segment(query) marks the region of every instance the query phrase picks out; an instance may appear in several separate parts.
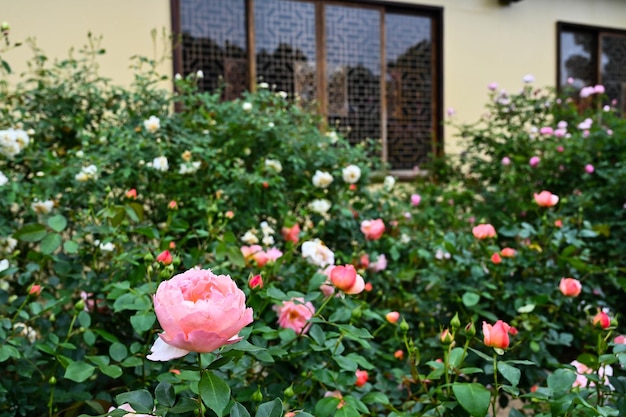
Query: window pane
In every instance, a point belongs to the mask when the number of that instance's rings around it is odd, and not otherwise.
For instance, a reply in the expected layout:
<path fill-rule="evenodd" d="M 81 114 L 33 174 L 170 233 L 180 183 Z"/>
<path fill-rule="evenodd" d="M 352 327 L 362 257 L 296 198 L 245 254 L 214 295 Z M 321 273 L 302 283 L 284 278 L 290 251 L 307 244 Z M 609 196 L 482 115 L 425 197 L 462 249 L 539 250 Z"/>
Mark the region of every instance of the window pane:
<path fill-rule="evenodd" d="M 325 7 L 326 53 L 326 61 L 327 71 L 326 75 L 329 125 L 338 127 L 347 137 L 351 143 L 357 143 L 366 138 L 380 139 L 381 133 L 380 97 L 381 69 L 381 48 L 380 35 L 381 11 L 361 8 L 329 5 Z"/>
<path fill-rule="evenodd" d="M 276 85 L 276 90 L 285 91 L 292 97 L 296 94 L 300 97 L 302 105 L 312 104 L 316 97 L 316 71 L 315 60 L 316 56 L 315 5 L 309 2 L 282 0 L 255 0 L 254 7 L 257 77 L 261 81 Z"/>
<path fill-rule="evenodd" d="M 601 59 L 601 83 L 605 86 L 607 95 L 609 99 L 617 99 L 619 108 L 621 109 L 623 114 L 626 114 L 626 35 L 601 34 L 601 48 L 602 52 Z"/>
<path fill-rule="evenodd" d="M 245 0 L 180 0 L 180 7 L 182 42 L 182 62 L 184 74 L 194 73 L 198 70 L 202 70 L 205 76 L 201 81 L 201 89 L 211 91 L 217 88 L 221 80 L 225 81 L 227 85 L 224 91 L 224 99 L 232 99 L 237 97 L 247 88 L 248 80 L 246 23 L 245 14 Z"/>
<path fill-rule="evenodd" d="M 387 63 L 386 85 L 387 103 L 387 136 L 388 158 L 394 169 L 411 169 L 427 160 L 428 155 L 432 149 L 431 144 L 435 130 L 433 124 L 433 63 L 431 19 L 426 17 L 394 14 L 387 14 L 385 18 L 386 40 L 385 50 Z"/>
<path fill-rule="evenodd" d="M 579 89 L 585 86 L 596 84 L 596 61 L 594 57 L 597 53 L 596 49 L 596 37 L 593 33 L 587 32 L 580 32 L 562 31 L 560 35 L 561 56 L 560 57 L 560 71 L 561 87 L 567 86 L 567 79 L 571 77 L 574 81 L 572 86 Z"/>

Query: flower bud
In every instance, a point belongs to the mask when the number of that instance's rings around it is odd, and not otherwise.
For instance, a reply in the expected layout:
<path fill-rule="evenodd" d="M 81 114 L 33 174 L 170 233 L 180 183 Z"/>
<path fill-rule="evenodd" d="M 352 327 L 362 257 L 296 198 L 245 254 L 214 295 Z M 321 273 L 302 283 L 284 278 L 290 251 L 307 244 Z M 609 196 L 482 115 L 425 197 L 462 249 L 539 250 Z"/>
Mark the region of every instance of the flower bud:
<path fill-rule="evenodd" d="M 85 301 L 82 299 L 75 303 L 74 309 L 77 311 L 83 311 L 85 308 Z"/>
<path fill-rule="evenodd" d="M 449 345 L 454 342 L 454 337 L 452 333 L 451 333 L 449 329 L 445 329 L 441 332 L 440 336 L 440 340 L 443 345 Z"/>
<path fill-rule="evenodd" d="M 144 261 L 149 262 L 150 262 L 154 261 L 154 257 L 151 252 L 150 254 L 149 252 L 145 255 L 144 256 Z"/>
<path fill-rule="evenodd" d="M 10 26 L 8 22 L 4 21 L 0 24 L 0 31 L 5 32 L 10 30 Z"/>
<path fill-rule="evenodd" d="M 465 333 L 468 338 L 470 338 L 476 335 L 476 330 L 475 326 L 473 322 L 469 322 L 465 327 Z"/>
<path fill-rule="evenodd" d="M 57 381 L 58 380 L 54 377 L 56 376 L 51 376 L 49 379 L 49 384 L 52 385 L 56 385 Z"/>
<path fill-rule="evenodd" d="M 354 308 L 351 313 L 351 317 L 356 320 L 360 319 L 362 315 L 362 310 L 359 308 Z"/>
<path fill-rule="evenodd" d="M 409 328 L 409 324 L 403 319 L 400 325 L 400 330 L 404 333 L 408 332 Z"/>
<path fill-rule="evenodd" d="M 461 325 L 458 315 L 458 313 L 455 313 L 454 317 L 451 319 L 450 324 L 451 327 L 453 331 L 456 331 Z"/>
<path fill-rule="evenodd" d="M 285 398 L 290 398 L 294 396 L 294 394 L 293 385 L 291 385 L 285 389 L 283 393 Z"/>
<path fill-rule="evenodd" d="M 263 399 L 263 395 L 258 388 L 252 395 L 252 400 L 256 402 L 261 402 Z"/>

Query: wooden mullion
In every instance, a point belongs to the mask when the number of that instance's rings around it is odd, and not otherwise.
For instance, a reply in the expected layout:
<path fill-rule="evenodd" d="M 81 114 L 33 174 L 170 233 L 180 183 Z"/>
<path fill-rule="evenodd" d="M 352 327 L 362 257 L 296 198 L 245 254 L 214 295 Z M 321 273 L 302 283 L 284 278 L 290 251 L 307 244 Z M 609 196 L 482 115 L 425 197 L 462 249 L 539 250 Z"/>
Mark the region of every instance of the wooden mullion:
<path fill-rule="evenodd" d="M 257 85 L 256 62 L 256 53 L 255 32 L 254 9 L 254 0 L 246 0 L 246 20 L 248 49 L 248 65 L 249 77 L 248 81 L 249 85 L 249 90 L 252 92 L 256 91 Z"/>
<path fill-rule="evenodd" d="M 386 40 L 385 11 L 386 10 L 382 9 L 379 11 L 380 21 L 380 64 L 381 62 L 380 76 L 380 130 L 382 146 L 382 152 L 381 159 L 386 163 L 388 159 L 387 121 L 388 113 L 387 114 L 386 74 L 387 70 L 386 53 Z"/>
<path fill-rule="evenodd" d="M 318 111 L 324 118 L 326 120 L 328 116 L 328 103 L 326 79 L 326 73 L 327 69 L 326 64 L 326 46 L 325 15 L 324 4 L 320 1 L 315 2 L 315 19 L 316 41 L 316 53 L 317 91 Z"/>

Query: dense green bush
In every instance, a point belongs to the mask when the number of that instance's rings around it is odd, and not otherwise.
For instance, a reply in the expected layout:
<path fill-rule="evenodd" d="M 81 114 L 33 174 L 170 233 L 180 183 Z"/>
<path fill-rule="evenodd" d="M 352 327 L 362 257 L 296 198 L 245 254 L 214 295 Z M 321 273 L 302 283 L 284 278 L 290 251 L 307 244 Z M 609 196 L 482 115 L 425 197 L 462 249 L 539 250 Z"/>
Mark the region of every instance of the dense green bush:
<path fill-rule="evenodd" d="M 384 165 L 370 157 L 373 143 L 352 147 L 314 115 L 302 110 L 294 99 L 261 83 L 255 91 L 229 103 L 196 89 L 202 72 L 174 78 L 175 93 L 164 91 L 153 61 L 137 58 L 135 83 L 127 89 L 115 86 L 97 74 L 98 43 L 93 38 L 78 57 L 51 64 L 39 50 L 20 84 L 0 92 L 0 307 L 0 415 L 107 415 L 109 408 L 129 403 L 137 412 L 160 415 L 281 416 L 286 412 L 323 417 L 431 415 L 481 416 L 494 412 L 509 397 L 522 397 L 527 412 L 536 415 L 617 415 L 625 413 L 624 340 L 618 339 L 621 285 L 619 186 L 621 119 L 602 109 L 602 129 L 593 124 L 589 136 L 572 129 L 585 118 L 550 94 L 526 87 L 517 95 L 491 97 L 489 118 L 459 130 L 469 145 L 461 166 L 439 163 L 426 180 L 397 185 L 389 175 L 383 184 L 372 184 L 372 172 L 383 172 Z M 231 276 L 253 311 L 253 321 L 238 333 L 244 340 L 209 353 L 193 353 L 165 362 L 146 358 L 165 323 L 156 321 L 153 297 L 159 285 L 196 266 Z M 567 119 L 571 137 L 561 154 L 555 134 L 539 136 L 539 128 L 553 125 Z M 532 197 L 545 189 L 560 195 L 559 205 L 539 206 Z M 558 289 L 562 278 L 573 277 L 583 284 L 579 294 Z M 576 173 L 593 163 L 595 172 L 557 176 L 559 164 Z M 347 284 L 328 276 L 352 271 L 360 277 Z M 608 365 L 614 365 L 609 387 L 603 377 Z M 532 170 L 527 161 L 539 155 L 541 164 Z M 594 156 L 588 162 L 574 158 L 584 151 Z M 215 325 L 229 322 L 221 309 Z M 193 297 L 193 305 L 213 289 Z M 506 155 L 512 162 L 504 168 L 500 162 Z"/>

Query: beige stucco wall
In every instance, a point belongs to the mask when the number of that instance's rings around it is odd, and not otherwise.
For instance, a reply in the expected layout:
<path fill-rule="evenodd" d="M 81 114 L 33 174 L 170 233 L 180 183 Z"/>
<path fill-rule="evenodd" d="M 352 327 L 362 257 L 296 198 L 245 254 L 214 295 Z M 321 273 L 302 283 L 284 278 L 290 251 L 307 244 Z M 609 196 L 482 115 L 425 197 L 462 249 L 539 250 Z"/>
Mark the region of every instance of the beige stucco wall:
<path fill-rule="evenodd" d="M 556 22 L 561 21 L 626 29 L 626 0 L 523 0 L 504 7 L 496 0 L 393 0 L 400 2 L 444 7 L 444 108 L 455 108 L 457 121 L 474 121 L 480 116 L 486 97 L 486 85 L 494 81 L 509 92 L 520 89 L 524 74 L 533 74 L 537 86 L 554 85 L 556 80 Z M 30 36 L 36 37 L 38 45 L 52 57 L 65 57 L 70 46 L 79 47 L 85 43 L 87 31 L 104 36 L 102 45 L 108 52 L 101 60 L 101 73 L 125 85 L 132 79 L 128 69 L 129 57 L 136 54 L 153 57 L 153 44 L 149 33 L 153 29 L 170 28 L 169 0 L 0 0 L 0 20 L 11 22 L 11 40 L 23 40 Z M 5 55 L 19 73 L 25 67 L 21 64 L 30 54 L 27 48 L 21 48 Z M 446 152 L 455 153 L 460 149 L 451 129 L 446 128 Z M 171 63 L 167 62 L 161 69 L 171 76 Z"/>

